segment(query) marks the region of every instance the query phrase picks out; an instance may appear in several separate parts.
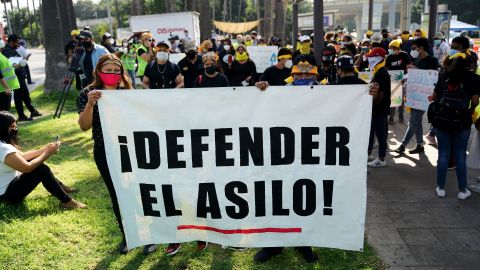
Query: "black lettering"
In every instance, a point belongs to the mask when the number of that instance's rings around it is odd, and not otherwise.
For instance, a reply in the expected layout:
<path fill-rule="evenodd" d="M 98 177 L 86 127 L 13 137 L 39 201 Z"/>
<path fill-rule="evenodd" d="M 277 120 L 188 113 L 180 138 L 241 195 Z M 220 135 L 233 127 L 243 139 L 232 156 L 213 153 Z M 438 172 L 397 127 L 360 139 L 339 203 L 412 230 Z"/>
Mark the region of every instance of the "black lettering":
<path fill-rule="evenodd" d="M 241 197 L 236 194 L 239 193 L 247 193 L 248 191 L 247 185 L 245 183 L 238 181 L 234 181 L 228 183 L 225 187 L 225 195 L 227 199 L 238 206 L 238 211 L 236 211 L 237 206 L 226 206 L 226 212 L 229 217 L 233 219 L 242 219 L 246 217 L 249 213 L 249 209 L 248 202 Z M 237 193 L 235 191 L 236 188 Z"/>
<path fill-rule="evenodd" d="M 192 167 L 195 168 L 199 168 L 203 167 L 203 152 L 209 150 L 208 144 L 206 144 L 202 143 L 202 137 L 210 136 L 209 135 L 209 130 L 207 129 L 193 129 L 195 130 L 191 130 L 191 142 L 192 150 L 191 148 L 192 154 Z"/>
<path fill-rule="evenodd" d="M 175 203 L 173 197 L 172 185 L 162 185 L 162 191 L 163 199 L 165 207 L 165 214 L 167 217 L 174 216 L 180 216 L 182 215 L 182 211 L 175 208 Z"/>
<path fill-rule="evenodd" d="M 311 215 L 315 212 L 316 208 L 316 185 L 312 180 L 308 179 L 300 179 L 295 182 L 293 189 L 293 209 L 296 214 L 300 216 L 307 216 Z M 303 206 L 304 198 L 304 194 L 303 190 L 305 186 L 305 209 Z"/>
<path fill-rule="evenodd" d="M 302 164 L 319 164 L 320 162 L 320 157 L 316 156 L 313 156 L 313 150 L 319 148 L 319 142 L 317 141 L 313 141 L 312 135 L 319 135 L 319 128 L 317 127 L 302 127 L 301 130 L 301 160 Z"/>
<path fill-rule="evenodd" d="M 258 217 L 262 217 L 266 215 L 266 207 L 265 196 L 266 198 L 265 191 L 265 182 L 263 181 L 257 181 L 254 183 L 255 195 L 255 216 Z"/>
<path fill-rule="evenodd" d="M 197 217 L 202 218 L 207 218 L 207 213 L 210 213 L 212 219 L 221 219 L 221 214 L 219 204 L 214 183 L 200 183 L 199 186 L 197 206 Z M 206 205 L 208 200 L 208 206 Z"/>
<path fill-rule="evenodd" d="M 295 137 L 294 132 L 290 128 L 284 127 L 274 127 L 270 129 L 271 156 L 271 165 L 288 165 L 293 163 L 295 158 Z M 283 148 L 285 152 L 282 158 L 282 136 L 284 140 Z"/>
<path fill-rule="evenodd" d="M 326 146 L 325 161 L 325 165 L 337 165 L 336 154 L 336 149 L 339 148 L 339 166 L 349 166 L 349 149 L 346 145 L 349 143 L 349 139 L 350 135 L 348 129 L 344 127 L 326 127 Z M 339 138 L 337 142 L 337 135 L 339 135 Z"/>
<path fill-rule="evenodd" d="M 256 166 L 263 166 L 264 164 L 263 139 L 263 135 L 262 128 L 253 128 L 253 139 L 251 135 L 249 129 L 245 127 L 241 127 L 239 130 L 240 152 L 240 166 L 249 166 L 249 153 L 252 158 L 253 164 Z"/>
<path fill-rule="evenodd" d="M 150 196 L 150 192 L 156 190 L 155 185 L 151 184 L 146 184 L 140 183 L 139 185 L 142 204 L 144 215 L 145 216 L 149 216 L 160 217 L 160 212 L 156 210 L 153 210 L 153 204 L 157 204 L 157 199 L 153 197 Z"/>
<path fill-rule="evenodd" d="M 118 140 L 120 145 L 121 168 L 122 173 L 131 172 L 132 172 L 132 169 L 130 157 L 127 144 L 127 137 L 125 136 L 118 136 Z"/>
<path fill-rule="evenodd" d="M 159 139 L 158 135 L 154 132 L 148 131 L 142 132 L 133 132 L 136 155 L 138 168 L 143 169 L 157 169 L 160 165 L 160 154 Z M 149 158 L 148 162 L 147 159 L 146 142 L 148 142 Z"/>
<path fill-rule="evenodd" d="M 215 137 L 216 165 L 217 167 L 224 166 L 234 166 L 234 159 L 226 157 L 227 150 L 232 150 L 233 148 L 233 144 L 229 142 L 226 142 L 226 136 L 231 136 L 232 134 L 232 129 L 230 128 L 223 128 L 219 129 L 215 129 Z"/>
<path fill-rule="evenodd" d="M 283 206 L 283 181 L 281 180 L 273 180 L 272 183 L 272 197 L 273 209 L 272 214 L 275 216 L 288 216 L 289 214 L 289 209 L 284 209 Z"/>
<path fill-rule="evenodd" d="M 186 162 L 184 161 L 180 161 L 178 158 L 178 153 L 184 152 L 184 147 L 183 145 L 179 145 L 177 139 L 183 137 L 184 135 L 184 131 L 182 130 L 167 130 L 166 132 L 165 130 L 167 149 L 168 167 L 169 169 L 182 168 L 186 168 Z"/>

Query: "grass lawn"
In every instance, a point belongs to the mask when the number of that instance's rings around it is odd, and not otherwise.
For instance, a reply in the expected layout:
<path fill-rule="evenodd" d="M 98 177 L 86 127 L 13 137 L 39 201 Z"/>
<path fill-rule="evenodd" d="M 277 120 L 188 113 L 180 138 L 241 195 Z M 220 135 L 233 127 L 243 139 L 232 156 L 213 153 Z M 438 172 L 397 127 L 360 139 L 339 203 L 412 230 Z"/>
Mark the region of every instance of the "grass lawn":
<path fill-rule="evenodd" d="M 53 140 L 56 135 L 60 135 L 63 145 L 59 153 L 48 160 L 48 164 L 52 169 L 57 177 L 67 184 L 80 190 L 73 196 L 90 207 L 85 210 L 60 210 L 58 201 L 40 185 L 20 205 L 6 205 L 0 202 L 0 269 L 277 269 L 383 269 L 384 267 L 372 248 L 366 245 L 363 253 L 321 248 L 314 248 L 321 260 L 318 264 L 306 264 L 301 257 L 292 249 L 288 249 L 265 264 L 256 264 L 253 260 L 256 249 L 239 252 L 224 249 L 212 243 L 205 252 L 197 252 L 195 243 L 184 244 L 180 252 L 174 257 L 168 257 L 163 254 L 164 246 L 151 255 L 146 256 L 138 249 L 133 250 L 126 255 L 119 255 L 116 250 L 121 238 L 111 207 L 109 196 L 93 161 L 91 132 L 81 132 L 77 124 L 77 117 L 74 93 L 71 94 L 61 119 L 52 119 L 58 97 L 44 95 L 40 86 L 32 95 L 33 102 L 45 116 L 28 123 L 20 123 L 19 128 L 20 144 L 23 150 L 38 148 Z"/>

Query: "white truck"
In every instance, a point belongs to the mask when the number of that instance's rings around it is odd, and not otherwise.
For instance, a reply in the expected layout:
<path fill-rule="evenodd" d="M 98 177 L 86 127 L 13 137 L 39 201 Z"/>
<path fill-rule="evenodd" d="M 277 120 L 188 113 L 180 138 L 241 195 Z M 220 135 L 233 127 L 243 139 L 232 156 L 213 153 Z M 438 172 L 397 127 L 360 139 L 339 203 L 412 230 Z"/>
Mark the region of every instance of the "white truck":
<path fill-rule="evenodd" d="M 136 16 L 131 16 L 129 20 L 130 26 L 132 32 L 138 32 L 148 30 L 153 34 L 157 42 L 162 41 L 168 42 L 169 37 L 177 35 L 179 39 L 186 38 L 191 39 L 196 41 L 197 45 L 199 45 L 200 41 L 199 12 L 179 12 L 177 13 L 170 13 Z"/>

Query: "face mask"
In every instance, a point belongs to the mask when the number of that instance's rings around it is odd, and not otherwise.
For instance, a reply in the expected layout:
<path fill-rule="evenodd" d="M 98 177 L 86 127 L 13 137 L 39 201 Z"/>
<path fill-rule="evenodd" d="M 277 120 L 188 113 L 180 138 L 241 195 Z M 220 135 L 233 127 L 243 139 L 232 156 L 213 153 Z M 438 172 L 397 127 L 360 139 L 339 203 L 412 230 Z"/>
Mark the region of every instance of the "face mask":
<path fill-rule="evenodd" d="M 235 58 L 238 61 L 244 61 L 248 60 L 249 57 L 248 56 L 246 52 L 238 53 L 237 51 Z"/>
<path fill-rule="evenodd" d="M 161 51 L 156 54 L 156 59 L 163 62 L 167 61 L 169 59 L 169 55 L 168 52 Z"/>
<path fill-rule="evenodd" d="M 10 130 L 9 136 L 10 142 L 12 142 L 16 144 L 18 139 L 18 130 L 17 128 Z"/>
<path fill-rule="evenodd" d="M 440 40 L 434 40 L 434 45 L 438 47 L 440 45 L 442 41 Z"/>
<path fill-rule="evenodd" d="M 322 56 L 322 61 L 325 62 L 332 62 L 333 61 L 333 57 L 331 56 Z"/>
<path fill-rule="evenodd" d="M 455 54 L 461 52 L 459 51 L 454 49 L 450 49 L 452 50 L 449 50 L 448 55 L 451 56 Z"/>
<path fill-rule="evenodd" d="M 308 43 L 301 43 L 299 49 L 301 54 L 309 54 L 310 52 L 310 43 L 306 42 Z"/>
<path fill-rule="evenodd" d="M 212 75 L 217 71 L 217 67 L 214 65 L 215 66 L 210 66 L 205 68 L 205 72 L 210 75 Z"/>
<path fill-rule="evenodd" d="M 406 35 L 401 35 L 401 38 L 404 40 L 408 40 L 410 36 L 411 35 L 408 35 L 404 34 Z"/>
<path fill-rule="evenodd" d="M 247 46 L 252 46 L 253 45 L 253 41 L 246 41 L 245 44 Z"/>
<path fill-rule="evenodd" d="M 108 40 L 107 38 L 107 43 L 111 45 L 115 44 L 114 43 L 114 42 L 113 38 L 109 38 Z"/>
<path fill-rule="evenodd" d="M 384 59 L 381 57 L 378 56 L 374 57 L 370 57 L 368 58 L 369 66 L 370 70 L 372 71 L 376 65 L 382 61 Z"/>
<path fill-rule="evenodd" d="M 126 48 L 127 46 L 128 48 L 128 43 L 122 43 L 122 46 Z"/>
<path fill-rule="evenodd" d="M 383 39 L 384 38 L 388 38 L 388 34 L 382 34 Z"/>
<path fill-rule="evenodd" d="M 196 55 L 197 57 L 197 52 L 193 51 L 190 51 L 186 53 L 187 58 L 191 60 L 195 59 Z"/>
<path fill-rule="evenodd" d="M 225 45 L 223 46 L 226 51 L 229 51 L 230 49 L 230 45 Z"/>
<path fill-rule="evenodd" d="M 83 48 L 88 49 L 92 47 L 93 46 L 92 42 L 88 41 L 82 41 L 81 43 L 82 47 L 85 47 Z"/>
<path fill-rule="evenodd" d="M 412 50 L 410 53 L 410 55 L 414 58 L 418 58 L 419 56 L 419 52 L 416 50 Z"/>
<path fill-rule="evenodd" d="M 4 48 L 5 46 L 5 42 L 4 41 L 0 39 L 0 49 Z"/>
<path fill-rule="evenodd" d="M 111 86 L 117 86 L 119 82 L 121 79 L 121 74 L 106 73 L 100 72 L 99 75 L 99 77 L 104 84 L 104 85 Z"/>
<path fill-rule="evenodd" d="M 289 69 L 293 66 L 293 61 L 291 60 L 287 60 L 285 64 L 285 67 Z"/>
<path fill-rule="evenodd" d="M 209 47 L 208 52 L 214 52 L 214 48 L 210 48 Z"/>
<path fill-rule="evenodd" d="M 392 49 L 388 49 L 388 53 L 391 55 L 392 55 L 396 52 Z"/>
<path fill-rule="evenodd" d="M 295 81 L 294 79 L 293 85 L 313 85 L 315 81 L 314 79 L 296 79 Z"/>
<path fill-rule="evenodd" d="M 362 47 L 361 50 L 362 52 L 367 53 L 369 50 L 369 48 L 367 47 Z"/>

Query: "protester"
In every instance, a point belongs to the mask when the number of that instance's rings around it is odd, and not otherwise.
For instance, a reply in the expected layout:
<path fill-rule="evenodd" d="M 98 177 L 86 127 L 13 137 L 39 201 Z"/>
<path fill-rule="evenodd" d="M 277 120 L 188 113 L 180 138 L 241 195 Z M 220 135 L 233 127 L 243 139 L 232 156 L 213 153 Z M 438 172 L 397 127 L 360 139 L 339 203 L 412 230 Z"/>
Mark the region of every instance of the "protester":
<path fill-rule="evenodd" d="M 32 121 L 34 116 L 35 117 L 43 115 L 37 111 L 31 103 L 30 94 L 28 87 L 26 83 L 26 73 L 24 67 L 24 60 L 22 60 L 17 64 L 13 65 L 15 69 L 15 74 L 18 79 L 20 88 L 14 90 L 14 97 L 15 107 L 17 111 L 18 117 L 17 121 Z M 3 49 L 2 52 L 3 55 L 8 58 L 21 58 L 20 54 L 16 50 L 19 46 L 20 39 L 17 35 L 13 34 L 8 37 L 7 44 Z M 27 117 L 24 112 L 23 103 L 24 103 L 31 114 L 30 117 Z"/>
<path fill-rule="evenodd" d="M 184 88 L 192 88 L 196 79 L 204 72 L 202 57 L 198 56 L 197 49 L 198 49 L 195 43 L 196 42 L 192 40 L 185 43 L 185 52 L 186 56 L 178 62 L 178 66 L 184 79 Z"/>
<path fill-rule="evenodd" d="M 15 73 L 14 67 L 8 59 L 4 55 L 0 53 L 0 111 L 9 111 L 11 108 L 11 101 L 12 91 L 20 88 L 20 84 Z M 0 47 L 2 50 L 5 45 L 4 41 L 0 39 Z"/>
<path fill-rule="evenodd" d="M 466 54 L 462 52 L 453 51 L 449 57 L 444 60 L 444 69 L 439 76 L 439 79 L 435 87 L 432 99 L 437 102 L 439 107 L 433 119 L 432 123 L 438 142 L 437 183 L 436 192 L 438 197 L 445 197 L 445 187 L 448 163 L 452 153 L 455 160 L 459 192 L 457 196 L 461 201 L 467 198 L 472 194 L 467 188 L 466 152 L 472 123 L 472 115 L 476 107 L 479 103 L 478 76 L 469 70 L 469 65 Z"/>
<path fill-rule="evenodd" d="M 423 126 L 422 121 L 425 111 L 411 108 L 410 113 L 410 117 L 407 129 L 401 144 L 395 151 L 399 153 L 404 153 L 407 145 L 413 136 L 415 135 L 416 139 L 417 147 L 409 151 L 410 154 L 416 154 L 424 152 L 423 139 Z M 439 66 L 438 60 L 434 57 L 428 54 L 428 50 L 429 44 L 427 39 L 421 37 L 414 40 L 412 44 L 410 55 L 413 59 L 414 65 L 410 65 L 409 68 L 416 68 L 426 70 L 430 69 L 433 70 L 437 70 Z"/>
<path fill-rule="evenodd" d="M 107 32 L 103 34 L 101 42 L 101 45 L 107 49 L 109 53 L 115 53 L 116 50 L 114 46 L 115 42 L 115 41 L 111 34 Z"/>
<path fill-rule="evenodd" d="M 252 37 L 253 36 L 247 35 L 245 37 L 244 44 L 245 42 L 245 46 L 252 46 L 254 45 L 254 41 Z"/>
<path fill-rule="evenodd" d="M 291 68 L 293 64 L 292 59 L 292 54 L 290 50 L 286 48 L 280 48 L 277 55 L 278 60 L 276 64 L 266 69 L 260 78 L 258 83 L 255 84 L 259 88 L 267 88 L 265 87 L 260 87 L 259 84 L 267 83 L 272 86 L 279 86 L 286 85 L 286 79 L 290 76 L 291 72 Z"/>
<path fill-rule="evenodd" d="M 372 48 L 378 47 L 382 47 L 381 45 L 382 39 L 383 41 L 381 34 L 377 32 L 372 35 L 370 39 L 371 41 Z"/>
<path fill-rule="evenodd" d="M 352 57 L 353 57 L 357 54 L 357 50 L 355 44 L 354 44 L 352 36 L 348 35 L 344 35 L 340 43 L 341 45 L 341 51 L 340 55 L 348 54 L 349 55 Z M 343 49 L 343 54 L 342 52 Z"/>
<path fill-rule="evenodd" d="M 382 39 L 380 43 L 380 47 L 384 49 L 385 51 L 389 51 L 388 50 L 389 45 L 392 40 L 390 37 L 389 33 L 387 29 L 382 29 L 381 33 L 382 37 Z"/>
<path fill-rule="evenodd" d="M 227 74 L 229 74 L 229 80 L 232 86 L 253 86 L 257 75 L 255 63 L 250 59 L 247 51 L 245 45 L 239 45 L 236 52 L 234 62 L 228 64 L 228 70 Z"/>
<path fill-rule="evenodd" d="M 295 59 L 301 55 L 303 55 L 307 57 L 309 62 L 316 66 L 317 66 L 316 60 L 314 55 L 314 51 L 311 47 L 312 40 L 311 40 L 309 36 L 305 35 L 300 37 L 299 42 L 300 40 L 300 45 L 298 49 L 293 53 L 293 58 L 295 63 L 297 60 Z"/>
<path fill-rule="evenodd" d="M 225 39 L 222 45 L 222 49 L 219 54 L 219 58 L 221 61 L 221 65 L 224 72 L 229 70 L 228 69 L 228 65 L 233 63 L 234 57 L 236 52 L 232 45 L 231 41 L 232 40 L 228 38 L 226 39 Z"/>
<path fill-rule="evenodd" d="M 437 58 L 439 62 L 443 62 L 444 58 L 448 55 L 449 48 L 450 49 L 446 41 L 444 36 L 441 32 L 437 32 L 434 37 L 434 44 L 433 48 L 434 56 L 435 57 Z"/>
<path fill-rule="evenodd" d="M 407 71 L 407 66 L 411 64 L 409 55 L 405 52 L 401 50 L 402 39 L 397 39 L 390 42 L 388 51 L 389 53 L 386 59 L 385 68 L 388 70 L 402 70 L 406 75 Z M 404 106 L 403 97 L 405 96 L 403 82 L 402 83 L 402 104 L 398 108 L 398 112 L 399 122 L 402 123 L 404 122 Z M 390 109 L 389 125 L 394 123 L 394 118 L 397 108 L 394 107 Z"/>
<path fill-rule="evenodd" d="M 378 143 L 378 154 L 377 158 L 367 164 L 370 167 L 376 168 L 386 166 L 386 159 L 388 126 L 387 117 L 390 111 L 391 97 L 391 87 L 390 76 L 388 72 L 385 68 L 385 63 L 384 59 L 387 53 L 381 48 L 373 48 L 367 56 L 370 69 L 373 73 L 372 83 L 378 83 L 378 93 L 373 102 L 372 118 L 368 151 L 369 158 L 372 158 L 372 151 L 374 142 L 376 136 Z"/>
<path fill-rule="evenodd" d="M 355 72 L 355 68 L 353 58 L 350 56 L 344 55 L 346 56 L 341 56 L 338 58 L 336 63 L 337 67 L 337 75 L 338 79 L 336 83 L 333 83 L 337 85 L 356 84 L 366 84 L 366 82 L 356 76 Z"/>
<path fill-rule="evenodd" d="M 68 62 L 70 63 L 69 59 L 71 59 L 74 53 L 74 51 L 78 43 L 78 38 L 77 38 L 80 33 L 80 31 L 76 29 L 75 29 L 71 31 L 71 39 L 66 43 L 65 48 L 65 54 L 67 61 Z"/>
<path fill-rule="evenodd" d="M 168 40 L 170 43 L 170 47 L 169 52 L 172 53 L 180 53 L 179 43 L 179 39 L 178 35 L 174 35 L 169 37 Z"/>
<path fill-rule="evenodd" d="M 82 79 L 82 85 L 85 86 L 91 84 L 93 81 L 93 72 L 96 65 L 100 57 L 104 55 L 109 53 L 107 49 L 101 45 L 96 44 L 93 37 L 92 32 L 88 30 L 82 30 L 78 37 L 84 50 L 81 56 L 80 61 L 80 65 L 82 72 L 83 70 L 84 79 Z"/>
<path fill-rule="evenodd" d="M 403 31 L 400 36 L 402 41 L 401 48 L 401 50 L 405 51 L 408 54 L 410 54 L 411 48 L 411 44 L 412 40 L 410 40 L 410 32 L 408 31 Z"/>
<path fill-rule="evenodd" d="M 122 42 L 121 54 L 120 58 L 126 71 L 130 77 L 132 84 L 134 88 L 136 84 L 135 79 L 135 67 L 136 51 L 132 43 L 129 43 L 127 39 L 123 39 Z"/>
<path fill-rule="evenodd" d="M 328 32 L 327 31 L 324 37 L 324 46 L 327 46 L 329 44 L 334 44 L 336 43 L 335 38 L 335 32 L 331 31 Z"/>
<path fill-rule="evenodd" d="M 31 57 L 32 53 L 26 49 L 26 44 L 24 40 L 22 39 L 21 38 L 19 45 L 19 46 L 16 50 L 25 61 L 25 66 L 24 66 L 26 74 L 27 83 L 30 84 L 34 84 L 34 82 L 32 80 L 30 71 L 28 63 L 29 58 Z"/>
<path fill-rule="evenodd" d="M 370 39 L 366 38 L 361 41 L 360 52 L 359 54 L 355 55 L 354 59 L 355 61 L 355 67 L 356 67 L 358 71 L 363 72 L 368 70 L 368 63 L 366 55 L 370 52 L 371 48 L 371 43 Z"/>
<path fill-rule="evenodd" d="M 193 88 L 210 87 L 226 87 L 230 85 L 228 79 L 222 72 L 221 67 L 219 63 L 218 56 L 214 52 L 210 52 L 202 55 L 202 60 L 204 73 L 198 76 L 195 80 L 193 84 Z"/>
<path fill-rule="evenodd" d="M 201 43 L 199 48 L 198 49 L 199 54 L 201 55 L 208 52 L 215 51 L 214 47 L 213 46 L 213 42 L 207 39 L 208 40 L 205 40 Z"/>
<path fill-rule="evenodd" d="M 149 63 L 146 67 L 142 82 L 145 89 L 154 89 L 177 88 L 182 88 L 184 85 L 183 77 L 181 73 L 180 69 L 177 64 L 171 63 L 169 60 L 169 45 L 165 42 L 160 41 L 155 48 L 155 58 L 157 59 Z"/>
<path fill-rule="evenodd" d="M 334 62 L 336 55 L 336 51 L 334 47 L 330 45 L 328 45 L 323 48 L 321 52 L 322 61 L 321 66 L 319 70 L 318 80 L 322 82 L 322 84 L 332 84 L 336 82 L 337 80 L 337 72 L 335 67 Z"/>
<path fill-rule="evenodd" d="M 44 162 L 51 156 L 58 152 L 61 144 L 61 141 L 52 142 L 40 149 L 27 152 L 23 152 L 19 150 L 18 141 L 18 132 L 16 120 L 12 114 L 5 111 L 0 111 L 0 158 L 2 162 L 0 165 L 0 201 L 15 204 L 19 203 L 41 183 L 49 193 L 53 195 L 61 202 L 60 206 L 67 209 L 80 208 L 86 208 L 86 205 L 73 199 L 68 193 L 75 191 L 75 189 L 66 186 L 55 177 L 50 169 Z"/>
<path fill-rule="evenodd" d="M 97 167 L 108 190 L 112 204 L 114 213 L 123 238 L 119 248 L 120 254 L 126 254 L 128 251 L 126 244 L 125 237 L 121 216 L 119 209 L 117 197 L 106 159 L 105 148 L 101 123 L 98 109 L 97 102 L 102 96 L 101 90 L 110 91 L 120 89 L 132 89 L 131 83 L 120 59 L 111 53 L 100 57 L 94 71 L 94 81 L 81 92 L 77 100 L 79 118 L 78 122 L 81 130 L 86 131 L 92 128 L 92 136 L 94 143 L 93 155 Z"/>
<path fill-rule="evenodd" d="M 260 44 L 258 44 L 259 38 L 258 33 L 256 31 L 252 31 L 250 34 L 252 38 L 253 44 L 251 45 L 256 46 Z"/>
<path fill-rule="evenodd" d="M 141 35 L 140 44 L 137 49 L 137 60 L 138 64 L 137 75 L 140 79 L 142 82 L 145 70 L 149 62 L 153 60 L 155 55 L 154 50 L 155 44 L 155 40 L 152 34 L 146 32 Z"/>

